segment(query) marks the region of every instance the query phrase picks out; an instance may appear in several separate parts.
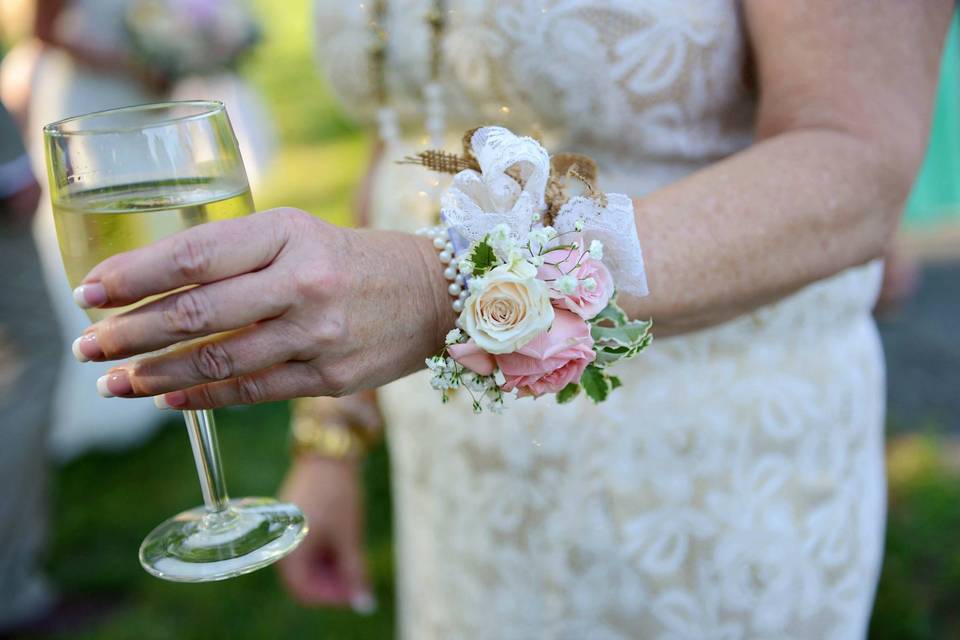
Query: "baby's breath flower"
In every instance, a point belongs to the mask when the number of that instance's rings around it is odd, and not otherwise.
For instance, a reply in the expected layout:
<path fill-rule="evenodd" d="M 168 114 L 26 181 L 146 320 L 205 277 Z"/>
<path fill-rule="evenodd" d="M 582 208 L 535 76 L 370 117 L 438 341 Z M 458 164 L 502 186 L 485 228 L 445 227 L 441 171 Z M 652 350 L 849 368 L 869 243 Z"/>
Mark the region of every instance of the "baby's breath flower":
<path fill-rule="evenodd" d="M 445 340 L 445 344 L 449 345 L 457 343 L 461 339 L 462 333 L 460 329 L 456 328 L 447 333 Z"/>
<path fill-rule="evenodd" d="M 554 227 L 550 226 L 546 226 L 542 228 L 546 233 L 548 239 L 554 239 L 559 235 L 557 231 Z"/>
<path fill-rule="evenodd" d="M 473 272 L 474 268 L 474 264 L 468 259 L 464 258 L 464 259 L 460 261 L 459 266 L 460 272 L 465 275 L 469 275 Z"/>
<path fill-rule="evenodd" d="M 492 242 L 502 242 L 510 237 L 510 227 L 505 223 L 501 223 L 494 226 L 489 235 Z"/>
<path fill-rule="evenodd" d="M 595 279 L 591 277 L 587 277 L 582 283 L 583 287 L 586 291 L 591 292 L 595 290 L 597 286 L 597 283 Z"/>
<path fill-rule="evenodd" d="M 556 280 L 555 285 L 558 290 L 565 294 L 571 294 L 575 292 L 577 288 L 578 282 L 577 278 L 572 275 L 568 274 L 562 276 Z"/>
<path fill-rule="evenodd" d="M 580 232 L 582 231 L 585 225 L 585 221 L 583 219 L 579 219 L 575 222 L 574 227 L 575 231 Z"/>
<path fill-rule="evenodd" d="M 591 241 L 589 251 L 591 258 L 595 260 L 603 260 L 603 244 L 599 240 L 595 239 Z"/>
<path fill-rule="evenodd" d="M 544 257 L 541 255 L 534 255 L 528 261 L 536 267 L 542 266 L 544 262 Z"/>
<path fill-rule="evenodd" d="M 532 245 L 540 250 L 552 238 L 545 227 L 538 227 L 530 231 L 528 237 Z"/>

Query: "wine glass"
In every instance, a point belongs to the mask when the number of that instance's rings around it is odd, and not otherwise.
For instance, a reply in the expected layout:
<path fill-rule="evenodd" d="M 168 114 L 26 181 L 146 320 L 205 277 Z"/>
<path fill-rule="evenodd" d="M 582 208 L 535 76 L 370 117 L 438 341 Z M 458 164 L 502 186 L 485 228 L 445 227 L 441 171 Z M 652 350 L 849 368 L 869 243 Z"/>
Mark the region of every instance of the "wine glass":
<path fill-rule="evenodd" d="M 153 104 L 117 109 L 66 119 L 44 127 L 45 151 L 56 230 L 64 266 L 71 286 L 76 287 L 94 266 L 111 255 L 141 247 L 194 225 L 246 215 L 255 210 L 240 152 L 225 107 L 220 102 L 190 101 Z M 194 582 L 219 580 L 241 575 L 271 564 L 294 549 L 308 532 L 304 517 L 298 506 L 266 498 L 228 499 L 212 411 L 183 411 L 205 505 L 179 514 L 153 530 L 140 545 L 140 564 L 151 574 L 171 581 Z M 127 309 L 89 309 L 88 314 L 93 321 Z"/>

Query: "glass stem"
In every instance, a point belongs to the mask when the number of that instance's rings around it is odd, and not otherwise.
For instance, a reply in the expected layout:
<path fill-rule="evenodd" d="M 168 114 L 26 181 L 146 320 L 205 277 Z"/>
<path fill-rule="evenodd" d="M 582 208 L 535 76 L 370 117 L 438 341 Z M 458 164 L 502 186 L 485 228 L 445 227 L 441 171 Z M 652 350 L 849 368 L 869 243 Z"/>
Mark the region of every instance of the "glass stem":
<path fill-rule="evenodd" d="M 199 478 L 204 501 L 208 510 L 215 513 L 223 511 L 227 507 L 228 498 L 225 480 L 223 473 L 213 412 L 209 410 L 183 412 Z"/>

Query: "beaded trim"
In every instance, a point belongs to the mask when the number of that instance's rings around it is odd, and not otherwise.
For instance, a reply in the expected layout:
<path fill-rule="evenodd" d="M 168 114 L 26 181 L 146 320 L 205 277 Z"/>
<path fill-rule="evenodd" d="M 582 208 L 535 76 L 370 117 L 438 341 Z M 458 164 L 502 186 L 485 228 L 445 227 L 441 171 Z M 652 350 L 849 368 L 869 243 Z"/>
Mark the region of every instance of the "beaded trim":
<path fill-rule="evenodd" d="M 458 314 L 463 311 L 465 301 L 469 294 L 464 276 L 460 271 L 459 261 L 456 260 L 453 245 L 450 241 L 447 228 L 442 226 L 420 228 L 415 234 L 425 236 L 431 239 L 434 247 L 437 251 L 439 260 L 445 265 L 444 276 L 449 282 L 448 292 L 453 299 L 452 306 L 453 311 Z"/>

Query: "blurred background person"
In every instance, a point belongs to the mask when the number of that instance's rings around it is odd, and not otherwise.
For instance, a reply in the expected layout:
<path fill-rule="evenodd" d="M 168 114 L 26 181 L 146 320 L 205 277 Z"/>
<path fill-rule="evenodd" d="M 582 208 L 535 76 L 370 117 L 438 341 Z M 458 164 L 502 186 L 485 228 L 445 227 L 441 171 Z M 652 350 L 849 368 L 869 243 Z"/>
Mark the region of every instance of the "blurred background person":
<path fill-rule="evenodd" d="M 173 99 L 220 99 L 227 104 L 253 186 L 271 160 L 273 135 L 269 116 L 255 93 L 235 72 L 236 63 L 256 44 L 261 30 L 243 0 L 34 0 L 7 12 L 18 16 L 29 15 L 31 37 L 20 42 L 4 64 L 4 87 L 24 109 L 28 145 L 38 176 L 44 173 L 41 126 L 64 118 L 105 109 Z M 90 447 L 119 448 L 142 442 L 163 420 L 150 401 L 138 402 L 123 407 L 111 406 L 94 392 L 96 379 L 106 371 L 106 367 L 83 367 L 68 355 L 64 359 L 53 408 L 52 446 L 58 457 L 69 458 Z M 61 327 L 66 354 L 75 333 L 90 323 L 73 303 L 60 258 L 48 197 L 42 197 L 36 218 L 35 233 L 46 280 Z M 32 3 L 32 12 L 22 8 Z"/>
<path fill-rule="evenodd" d="M 60 355 L 57 329 L 46 290 L 37 284 L 43 281 L 40 263 L 30 230 L 30 224 L 41 194 L 14 120 L 0 104 L 0 272 L 4 273 L 0 288 L 0 439 L 0 538 L 0 635 L 13 627 L 41 618 L 54 607 L 54 598 L 40 566 L 46 531 L 47 456 L 46 451 L 51 391 L 54 386 Z"/>
<path fill-rule="evenodd" d="M 32 33 L 41 50 L 33 70 L 27 117 L 27 141 L 37 174 L 44 175 L 41 128 L 45 124 L 74 115 L 111 108 L 168 99 L 171 79 L 135 56 L 125 23 L 128 0 L 37 0 L 34 5 Z M 97 377 L 105 372 L 107 368 L 96 367 L 87 371 L 68 354 L 73 333 L 83 330 L 90 322 L 73 304 L 59 254 L 49 199 L 44 193 L 35 222 L 35 233 L 46 281 L 61 328 L 64 357 L 53 404 L 54 444 L 60 454 L 69 456 L 90 446 L 124 446 L 141 440 L 161 422 L 151 402 L 132 403 L 129 407 L 112 407 L 92 393 Z"/>

